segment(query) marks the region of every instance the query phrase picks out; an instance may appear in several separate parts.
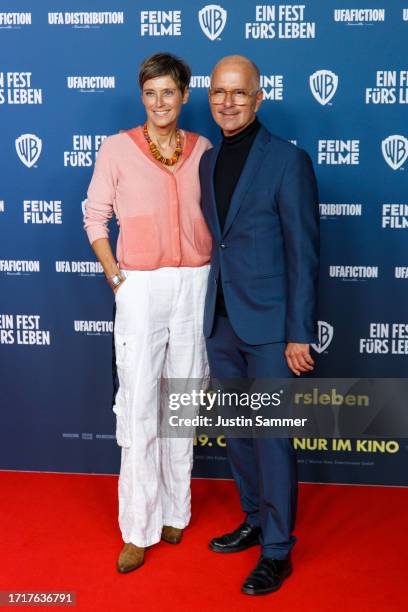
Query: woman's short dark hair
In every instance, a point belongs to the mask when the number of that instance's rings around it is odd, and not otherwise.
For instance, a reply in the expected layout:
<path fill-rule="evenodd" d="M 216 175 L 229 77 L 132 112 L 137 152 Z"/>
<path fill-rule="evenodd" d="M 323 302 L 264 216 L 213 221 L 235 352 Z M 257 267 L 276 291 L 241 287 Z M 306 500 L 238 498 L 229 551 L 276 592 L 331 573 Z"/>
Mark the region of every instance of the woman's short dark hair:
<path fill-rule="evenodd" d="M 139 75 L 139 84 L 142 90 L 145 82 L 150 79 L 165 76 L 170 76 L 174 81 L 182 93 L 188 88 L 191 76 L 191 70 L 187 63 L 181 59 L 169 53 L 157 53 L 144 60 L 140 68 Z"/>

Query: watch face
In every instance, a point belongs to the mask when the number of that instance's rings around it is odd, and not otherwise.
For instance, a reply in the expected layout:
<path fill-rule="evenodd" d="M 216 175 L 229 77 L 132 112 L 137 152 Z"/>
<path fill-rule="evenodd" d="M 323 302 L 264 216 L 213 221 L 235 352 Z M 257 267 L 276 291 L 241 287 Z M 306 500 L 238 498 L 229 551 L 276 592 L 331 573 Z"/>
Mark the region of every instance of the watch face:
<path fill-rule="evenodd" d="M 120 276 L 118 275 L 114 275 L 111 279 L 112 283 L 114 286 L 118 286 L 121 282 L 122 280 Z"/>

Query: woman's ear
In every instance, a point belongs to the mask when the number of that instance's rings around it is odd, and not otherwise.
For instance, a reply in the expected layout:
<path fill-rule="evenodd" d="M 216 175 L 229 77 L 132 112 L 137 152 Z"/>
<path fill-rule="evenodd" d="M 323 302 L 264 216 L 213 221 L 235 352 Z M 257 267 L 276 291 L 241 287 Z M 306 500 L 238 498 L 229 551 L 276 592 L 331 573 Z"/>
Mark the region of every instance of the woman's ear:
<path fill-rule="evenodd" d="M 188 87 L 185 88 L 183 95 L 183 104 L 186 104 L 188 101 L 190 93 L 190 91 Z"/>

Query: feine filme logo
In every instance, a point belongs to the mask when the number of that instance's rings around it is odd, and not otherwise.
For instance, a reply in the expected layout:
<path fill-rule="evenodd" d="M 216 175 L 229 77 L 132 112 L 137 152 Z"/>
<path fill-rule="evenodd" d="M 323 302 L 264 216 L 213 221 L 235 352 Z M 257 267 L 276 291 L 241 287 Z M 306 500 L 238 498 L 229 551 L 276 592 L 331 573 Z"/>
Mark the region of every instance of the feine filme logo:
<path fill-rule="evenodd" d="M 140 35 L 143 36 L 159 37 L 170 36 L 182 36 L 182 31 L 181 10 L 171 10 L 167 11 L 161 10 L 142 10 L 140 13 Z"/>

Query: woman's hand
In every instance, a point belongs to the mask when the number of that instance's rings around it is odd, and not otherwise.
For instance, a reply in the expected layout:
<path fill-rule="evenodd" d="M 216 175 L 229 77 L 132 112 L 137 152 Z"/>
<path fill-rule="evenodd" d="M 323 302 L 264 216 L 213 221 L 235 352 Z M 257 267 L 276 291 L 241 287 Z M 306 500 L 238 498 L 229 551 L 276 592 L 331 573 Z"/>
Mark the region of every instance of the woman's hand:
<path fill-rule="evenodd" d="M 123 284 L 125 281 L 125 279 L 123 279 L 120 284 L 112 288 L 113 290 L 113 294 L 114 292 L 115 296 L 118 290 Z"/>
<path fill-rule="evenodd" d="M 96 255 L 104 270 L 105 275 L 108 280 L 113 276 L 120 275 L 120 271 L 118 265 L 114 256 L 108 239 L 106 238 L 101 238 L 96 240 L 92 243 L 92 247 Z M 111 285 L 114 295 L 120 286 L 121 286 L 125 279 L 123 279 L 121 283 L 115 287 Z"/>

